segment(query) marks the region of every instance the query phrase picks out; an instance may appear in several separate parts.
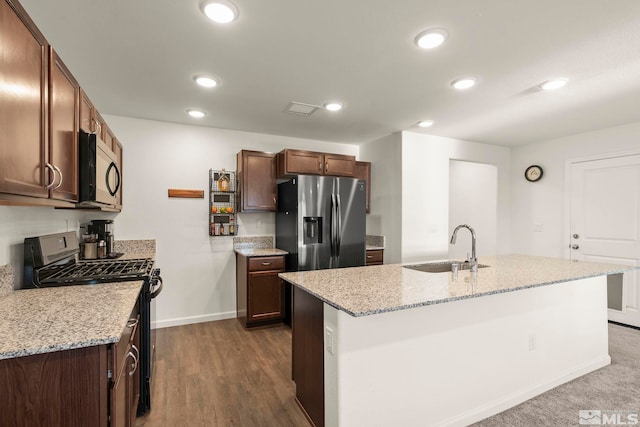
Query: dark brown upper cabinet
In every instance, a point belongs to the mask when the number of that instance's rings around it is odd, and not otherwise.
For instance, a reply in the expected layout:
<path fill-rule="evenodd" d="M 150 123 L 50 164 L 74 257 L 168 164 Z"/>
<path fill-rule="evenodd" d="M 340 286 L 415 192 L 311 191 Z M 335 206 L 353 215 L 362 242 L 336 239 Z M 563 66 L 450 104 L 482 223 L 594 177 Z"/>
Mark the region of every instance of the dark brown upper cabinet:
<path fill-rule="evenodd" d="M 370 213 L 370 198 L 371 168 L 371 163 L 369 162 L 355 161 L 355 169 L 354 178 L 365 180 L 366 184 L 366 213 Z"/>
<path fill-rule="evenodd" d="M 241 212 L 277 211 L 277 206 L 276 159 L 276 154 L 255 151 L 243 150 L 237 153 L 237 161 L 238 187 Z"/>
<path fill-rule="evenodd" d="M 51 193 L 50 198 L 78 202 L 78 119 L 79 85 L 52 47 L 51 47 L 49 66 L 49 155 L 50 163 L 58 174 L 58 182 L 50 189 Z"/>
<path fill-rule="evenodd" d="M 315 152 L 303 150 L 286 149 L 278 153 L 278 177 L 286 177 L 298 175 L 321 175 L 336 176 L 353 177 L 355 170 L 355 156 Z"/>
<path fill-rule="evenodd" d="M 47 198 L 56 173 L 53 168 L 47 166 L 49 155 L 47 140 L 47 103 L 48 97 L 47 80 L 48 43 L 20 5 L 10 0 L 0 0 L 0 70 L 3 82 L 4 90 L 0 91 L 0 192 L 42 198 Z"/>

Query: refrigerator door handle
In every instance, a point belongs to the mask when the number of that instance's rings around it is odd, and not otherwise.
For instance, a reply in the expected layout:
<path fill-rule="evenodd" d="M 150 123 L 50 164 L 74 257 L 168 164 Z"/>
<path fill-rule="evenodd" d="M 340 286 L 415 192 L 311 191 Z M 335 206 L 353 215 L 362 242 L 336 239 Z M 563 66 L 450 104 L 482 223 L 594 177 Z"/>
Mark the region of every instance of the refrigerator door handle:
<path fill-rule="evenodd" d="M 336 197 L 336 209 L 337 225 L 335 233 L 336 237 L 336 261 L 338 261 L 340 254 L 341 241 L 342 219 L 341 202 L 340 195 L 338 194 L 334 197 Z"/>
<path fill-rule="evenodd" d="M 336 218 L 336 211 L 335 207 L 336 205 L 335 194 L 331 194 L 331 207 L 330 230 L 330 254 L 331 252 L 330 266 L 332 269 L 333 265 L 333 261 L 335 254 L 335 232 L 336 224 L 335 226 Z"/>

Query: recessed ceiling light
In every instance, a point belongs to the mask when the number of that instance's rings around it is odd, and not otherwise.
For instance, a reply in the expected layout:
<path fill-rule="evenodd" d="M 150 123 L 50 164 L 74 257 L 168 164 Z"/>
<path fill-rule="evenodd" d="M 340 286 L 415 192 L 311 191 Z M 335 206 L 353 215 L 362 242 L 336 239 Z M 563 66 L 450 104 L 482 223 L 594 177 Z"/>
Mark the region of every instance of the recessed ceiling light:
<path fill-rule="evenodd" d="M 552 79 L 544 82 L 539 85 L 541 89 L 547 91 L 559 89 L 563 87 L 568 83 L 568 79 L 564 78 L 559 78 L 557 79 Z"/>
<path fill-rule="evenodd" d="M 338 111 L 342 109 L 343 107 L 344 106 L 340 103 L 336 102 L 333 102 L 325 104 L 325 109 L 329 110 L 330 111 Z"/>
<path fill-rule="evenodd" d="M 205 112 L 198 110 L 192 109 L 188 109 L 187 112 L 188 115 L 194 118 L 203 118 L 206 114 Z"/>
<path fill-rule="evenodd" d="M 212 88 L 216 87 L 219 83 L 218 79 L 212 76 L 199 74 L 201 75 L 195 75 L 193 78 L 196 83 L 201 86 L 207 88 Z"/>
<path fill-rule="evenodd" d="M 414 41 L 418 46 L 424 49 L 431 49 L 439 46 L 447 39 L 448 33 L 443 29 L 429 29 L 417 35 Z"/>
<path fill-rule="evenodd" d="M 418 122 L 418 126 L 423 128 L 427 128 L 433 126 L 434 122 L 433 120 L 425 120 Z"/>
<path fill-rule="evenodd" d="M 472 77 L 463 77 L 465 78 L 460 78 L 455 80 L 451 82 L 451 86 L 459 90 L 465 90 L 470 88 L 476 85 L 477 81 L 477 79 Z"/>
<path fill-rule="evenodd" d="M 226 0 L 214 0 L 212 1 L 206 1 L 201 4 L 202 12 L 209 18 L 215 22 L 224 24 L 229 23 L 237 19 L 238 11 L 236 7 L 230 2 Z"/>

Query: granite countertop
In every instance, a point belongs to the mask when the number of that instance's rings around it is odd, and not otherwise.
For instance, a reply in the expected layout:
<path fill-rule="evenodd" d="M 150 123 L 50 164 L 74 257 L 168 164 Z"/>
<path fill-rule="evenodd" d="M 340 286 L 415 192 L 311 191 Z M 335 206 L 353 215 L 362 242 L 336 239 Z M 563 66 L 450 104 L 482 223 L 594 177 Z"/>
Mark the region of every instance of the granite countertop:
<path fill-rule="evenodd" d="M 298 272 L 280 273 L 281 278 L 312 294 L 328 304 L 353 316 L 363 316 L 433 304 L 436 304 L 535 287 L 585 278 L 623 272 L 636 267 L 611 264 L 603 264 L 562 259 L 519 255 L 480 257 L 479 263 L 488 265 L 488 268 L 480 268 L 475 274 L 468 270 L 461 270 L 456 279 L 451 272 L 439 273 L 428 273 L 405 268 L 399 264 Z"/>
<path fill-rule="evenodd" d="M 280 255 L 285 255 L 289 252 L 276 248 L 237 248 L 233 250 L 238 254 L 249 257 L 275 256 Z"/>
<path fill-rule="evenodd" d="M 4 359 L 118 342 L 142 287 L 143 281 L 131 281 L 125 282 L 44 288 L 38 289 L 16 290 L 0 298 L 0 359 Z"/>
<path fill-rule="evenodd" d="M 276 256 L 289 254 L 288 252 L 274 247 L 273 236 L 246 236 L 244 237 L 234 237 L 233 241 L 234 243 L 234 249 L 235 253 L 245 256 L 250 257 Z"/>

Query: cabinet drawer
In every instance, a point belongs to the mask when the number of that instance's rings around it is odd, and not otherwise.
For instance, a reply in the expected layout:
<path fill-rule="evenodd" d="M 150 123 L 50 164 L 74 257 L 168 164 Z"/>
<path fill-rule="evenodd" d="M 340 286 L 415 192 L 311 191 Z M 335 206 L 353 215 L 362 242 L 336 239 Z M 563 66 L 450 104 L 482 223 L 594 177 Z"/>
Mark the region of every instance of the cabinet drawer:
<path fill-rule="evenodd" d="M 123 365 L 127 357 L 128 352 L 130 351 L 131 345 L 135 340 L 136 335 L 138 332 L 139 323 L 140 321 L 139 308 L 138 304 L 136 304 L 122 333 L 119 342 L 113 346 L 113 362 L 114 380 L 117 378 L 124 365 Z"/>
<path fill-rule="evenodd" d="M 367 250 L 366 253 L 366 265 L 371 265 L 382 264 L 383 262 L 383 250 Z"/>
<path fill-rule="evenodd" d="M 249 271 L 256 271 L 279 270 L 284 270 L 285 266 L 285 261 L 284 256 L 271 256 L 269 257 L 252 257 L 249 259 L 248 268 Z"/>

